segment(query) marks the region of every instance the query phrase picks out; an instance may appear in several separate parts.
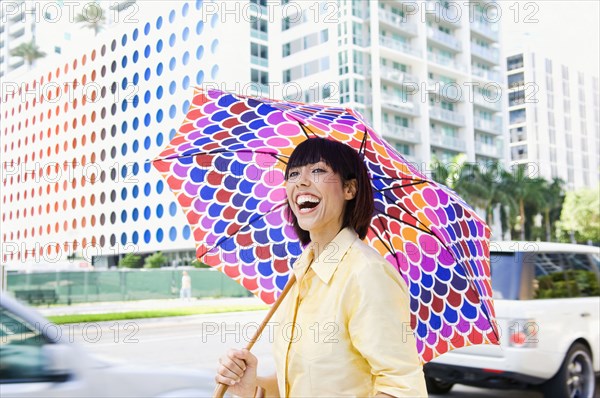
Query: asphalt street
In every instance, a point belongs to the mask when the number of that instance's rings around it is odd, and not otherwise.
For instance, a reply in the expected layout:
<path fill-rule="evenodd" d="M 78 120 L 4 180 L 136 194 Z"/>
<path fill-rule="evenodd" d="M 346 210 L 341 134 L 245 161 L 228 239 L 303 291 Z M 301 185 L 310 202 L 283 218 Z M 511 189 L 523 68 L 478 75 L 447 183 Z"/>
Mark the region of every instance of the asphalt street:
<path fill-rule="evenodd" d="M 68 338 L 84 346 L 91 352 L 103 358 L 148 366 L 174 366 L 207 371 L 212 373 L 216 370 L 218 358 L 224 354 L 230 347 L 243 347 L 251 337 L 267 311 L 252 312 L 219 314 L 140 320 L 108 322 L 63 326 L 63 333 L 67 334 Z M 532 391 L 496 391 L 456 385 L 451 392 L 443 397 L 491 398 L 542 398 L 540 393 Z M 267 375 L 274 372 L 270 341 L 273 337 L 269 327 L 252 350 L 259 359 L 259 374 Z M 207 378 L 207 384 L 213 384 L 212 379 Z M 432 398 L 441 397 L 441 395 L 431 395 Z"/>

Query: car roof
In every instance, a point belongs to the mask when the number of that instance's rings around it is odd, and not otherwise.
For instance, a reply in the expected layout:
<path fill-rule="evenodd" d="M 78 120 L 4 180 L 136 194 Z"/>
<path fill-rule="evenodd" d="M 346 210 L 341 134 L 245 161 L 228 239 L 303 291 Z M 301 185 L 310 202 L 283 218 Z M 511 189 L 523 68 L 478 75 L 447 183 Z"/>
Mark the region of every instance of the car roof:
<path fill-rule="evenodd" d="M 43 333 L 44 328 L 52 322 L 45 318 L 34 309 L 23 304 L 11 296 L 11 295 L 4 292 L 0 292 L 0 308 L 3 308 L 21 318 L 29 324 L 33 328 Z M 51 336 L 45 336 L 53 342 L 58 342 L 61 338 L 54 338 Z"/>
<path fill-rule="evenodd" d="M 600 248 L 595 246 L 578 244 L 561 243 L 551 242 L 523 241 L 492 241 L 490 244 L 490 252 L 556 252 L 579 253 L 587 253 L 600 255 Z"/>

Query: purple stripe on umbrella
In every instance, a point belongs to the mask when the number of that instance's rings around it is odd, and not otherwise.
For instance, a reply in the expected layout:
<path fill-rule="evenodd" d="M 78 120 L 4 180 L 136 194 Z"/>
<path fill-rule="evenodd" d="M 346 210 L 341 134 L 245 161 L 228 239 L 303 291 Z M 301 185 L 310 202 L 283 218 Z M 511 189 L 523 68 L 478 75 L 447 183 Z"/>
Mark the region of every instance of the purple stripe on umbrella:
<path fill-rule="evenodd" d="M 213 123 L 208 117 L 202 117 L 202 118 L 197 120 L 194 125 L 199 128 L 203 128 Z"/>
<path fill-rule="evenodd" d="M 412 280 L 415 281 L 419 281 L 421 273 L 419 265 L 411 262 L 411 266 L 409 271 L 409 275 Z"/>

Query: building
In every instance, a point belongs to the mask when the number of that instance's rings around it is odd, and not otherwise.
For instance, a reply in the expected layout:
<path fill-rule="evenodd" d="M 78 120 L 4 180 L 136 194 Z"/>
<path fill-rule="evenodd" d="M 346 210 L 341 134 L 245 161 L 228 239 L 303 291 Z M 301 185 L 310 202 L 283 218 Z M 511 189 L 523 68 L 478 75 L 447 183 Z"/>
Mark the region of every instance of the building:
<path fill-rule="evenodd" d="M 228 40 L 217 13 L 202 1 L 154 3 L 140 8 L 135 23 L 116 24 L 90 40 L 76 41 L 58 54 L 48 50 L 44 62 L 22 73 L 9 74 L 2 79 L 0 147 L 2 162 L 1 223 L 2 261 L 9 266 L 64 264 L 70 258 L 79 265 L 82 258 L 101 268 L 114 265 L 122 255 L 129 252 L 148 253 L 163 250 L 175 264 L 195 258 L 194 242 L 186 219 L 160 174 L 151 165 L 151 160 L 156 157 L 175 133 L 189 107 L 195 85 L 221 80 L 230 81 L 245 74 L 250 81 L 250 50 L 246 54 L 246 64 L 240 59 L 232 64 L 221 40 Z M 249 34 L 250 24 L 242 27 Z M 238 35 L 234 27 L 227 30 Z"/>
<path fill-rule="evenodd" d="M 600 179 L 600 97 L 598 77 L 587 74 L 533 52 L 525 52 L 508 56 L 507 61 L 507 79 L 509 90 L 509 128 L 511 161 L 516 164 L 527 163 L 531 165 L 531 171 L 549 180 L 558 177 L 565 181 L 568 189 L 574 189 L 582 187 L 596 187 Z"/>
<path fill-rule="evenodd" d="M 18 74 L 26 70 L 27 66 L 24 59 L 11 55 L 10 51 L 23 43 L 28 43 L 35 39 L 35 31 L 36 27 L 35 18 L 31 17 L 28 18 L 28 13 L 37 13 L 36 4 L 29 4 L 26 6 L 26 1 L 15 1 L 11 2 L 3 2 L 0 8 L 0 78 L 5 77 L 9 73 Z"/>
<path fill-rule="evenodd" d="M 278 85 L 271 90 L 272 96 L 301 101 L 319 101 L 356 108 L 366 116 L 376 131 L 380 132 L 408 159 L 426 166 L 434 156 L 441 161 L 449 161 L 462 152 L 470 162 L 506 161 L 508 157 L 506 129 L 502 122 L 506 107 L 506 91 L 496 3 L 488 1 L 464 3 L 440 1 L 409 2 L 403 1 L 348 1 L 314 3 L 285 1 L 273 11 L 281 19 L 273 18 L 269 24 L 269 43 L 259 42 L 258 58 L 252 58 L 253 68 L 268 70 L 271 82 Z"/>
<path fill-rule="evenodd" d="M 384 2 L 346 1 L 321 3 L 259 0 L 211 2 L 198 0 L 181 2 L 138 2 L 107 19 L 111 23 L 96 35 L 84 29 L 86 40 L 73 40 L 83 27 L 63 21 L 64 31 L 51 42 L 44 33 L 46 59 L 33 67 L 3 76 L 0 153 L 2 157 L 2 261 L 14 265 L 58 263 L 70 258 L 91 260 L 98 267 L 113 266 L 126 252 L 149 253 L 163 251 L 175 265 L 194 259 L 194 241 L 186 219 L 162 178 L 150 163 L 174 135 L 188 108 L 195 84 L 250 95 L 262 95 L 301 101 L 318 101 L 356 108 L 408 158 L 425 166 L 433 156 L 445 162 L 463 152 L 470 161 L 503 161 L 509 153 L 501 120 L 505 111 L 502 54 L 493 2 L 474 3 L 474 7 L 454 6 L 458 3 L 388 1 Z M 63 11 L 39 10 L 55 27 L 72 14 Z M 49 26 L 40 22 L 36 28 L 40 33 Z"/>

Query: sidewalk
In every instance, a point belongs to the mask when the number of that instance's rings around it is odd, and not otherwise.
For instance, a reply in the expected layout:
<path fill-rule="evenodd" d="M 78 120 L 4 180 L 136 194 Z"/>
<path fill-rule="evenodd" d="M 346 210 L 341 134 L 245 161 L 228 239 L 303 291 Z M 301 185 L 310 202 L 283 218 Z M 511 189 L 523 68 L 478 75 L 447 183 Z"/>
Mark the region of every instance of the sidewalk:
<path fill-rule="evenodd" d="M 150 310 L 190 307 L 208 307 L 231 306 L 254 306 L 265 305 L 261 300 L 255 297 L 244 297 L 240 298 L 199 299 L 190 299 L 189 301 L 180 299 L 147 300 L 133 301 L 109 302 L 78 303 L 78 304 L 53 306 L 48 308 L 44 306 L 36 307 L 36 310 L 45 316 L 84 314 L 95 314 Z"/>

